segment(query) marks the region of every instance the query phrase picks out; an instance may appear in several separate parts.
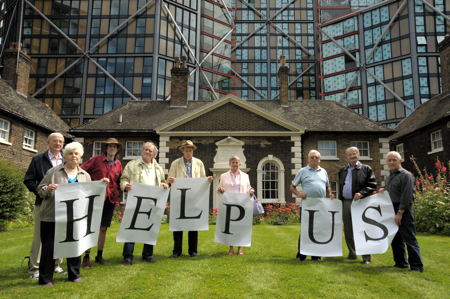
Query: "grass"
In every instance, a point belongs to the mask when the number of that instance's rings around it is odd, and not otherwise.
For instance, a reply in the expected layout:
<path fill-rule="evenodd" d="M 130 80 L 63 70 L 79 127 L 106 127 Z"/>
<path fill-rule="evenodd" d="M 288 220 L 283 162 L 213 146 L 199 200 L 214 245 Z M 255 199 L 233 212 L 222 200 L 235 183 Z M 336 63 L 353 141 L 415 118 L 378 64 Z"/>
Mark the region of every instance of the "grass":
<path fill-rule="evenodd" d="M 122 243 L 116 243 L 114 239 L 120 225 L 114 224 L 108 233 L 104 256 L 111 264 L 104 266 L 94 265 L 91 269 L 81 269 L 82 282 L 78 284 L 67 282 L 67 275 L 55 274 L 55 285 L 52 289 L 38 286 L 37 282 L 27 277 L 26 264 L 23 260 L 23 256 L 27 255 L 31 244 L 32 228 L 28 227 L 0 233 L 0 298 L 43 298 L 47 297 L 70 298 L 261 298 L 450 298 L 450 237 L 422 234 L 418 236 L 425 267 L 425 273 L 417 273 L 392 267 L 393 263 L 390 251 L 383 255 L 373 256 L 372 265 L 363 265 L 359 261 L 351 261 L 344 258 L 326 258 L 319 263 L 308 260 L 300 263 L 294 260 L 299 229 L 298 225 L 275 226 L 267 225 L 254 225 L 252 248 L 246 248 L 244 256 L 227 256 L 227 246 L 213 242 L 215 226 L 211 226 L 209 231 L 199 233 L 199 256 L 195 258 L 184 256 L 178 259 L 169 258 L 173 246 L 172 235 L 168 230 L 168 224 L 162 225 L 158 243 L 155 248 L 156 264 L 146 264 L 139 259 L 143 244 L 137 244 L 135 250 L 135 262 L 130 268 L 122 265 Z M 186 233 L 183 245 L 187 246 Z M 96 248 L 91 253 L 95 256 Z"/>

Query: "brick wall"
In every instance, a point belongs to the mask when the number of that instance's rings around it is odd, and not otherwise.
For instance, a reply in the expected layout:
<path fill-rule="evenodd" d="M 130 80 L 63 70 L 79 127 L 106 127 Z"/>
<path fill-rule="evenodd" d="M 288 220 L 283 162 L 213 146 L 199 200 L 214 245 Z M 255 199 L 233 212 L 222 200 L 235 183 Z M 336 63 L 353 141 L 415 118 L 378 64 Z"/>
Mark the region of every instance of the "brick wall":
<path fill-rule="evenodd" d="M 25 171 L 26 171 L 33 156 L 46 150 L 47 148 L 47 137 L 50 132 L 47 132 L 32 126 L 22 121 L 0 114 L 0 118 L 10 121 L 10 125 L 9 142 L 11 145 L 0 143 L 0 159 L 7 161 Z M 34 130 L 36 134 L 35 145 L 34 149 L 38 152 L 31 151 L 22 148 L 23 140 L 24 128 L 26 128 Z"/>
<path fill-rule="evenodd" d="M 317 149 L 319 139 L 320 140 L 332 140 L 336 141 L 337 149 L 337 158 L 340 160 L 329 160 L 321 159 L 321 167 L 326 168 L 330 181 L 338 182 L 338 172 L 340 168 L 344 166 L 346 162 L 345 157 L 345 149 L 349 147 L 352 141 L 369 141 L 370 160 L 362 160 L 361 162 L 364 164 L 370 165 L 374 171 L 378 184 L 382 184 L 383 178 L 381 175 L 382 165 L 379 164 L 382 157 L 380 153 L 380 145 L 378 139 L 381 137 L 385 137 L 378 134 L 356 133 L 338 133 L 340 134 L 332 133 L 315 133 L 313 134 L 309 133 L 303 136 L 303 165 L 307 166 L 307 155 L 310 150 Z"/>
<path fill-rule="evenodd" d="M 406 169 L 413 172 L 414 169 L 413 164 L 410 159 L 411 155 L 415 157 L 418 164 L 421 169 L 425 168 L 431 172 L 435 172 L 435 163 L 437 159 L 446 164 L 450 161 L 450 121 L 447 119 L 443 119 L 430 126 L 419 130 L 392 143 L 391 144 L 391 150 L 396 150 L 396 145 L 402 143 L 404 146 L 404 158 L 405 162 L 401 165 Z M 444 150 L 440 152 L 431 153 L 431 146 L 430 133 L 440 129 L 443 140 Z"/>

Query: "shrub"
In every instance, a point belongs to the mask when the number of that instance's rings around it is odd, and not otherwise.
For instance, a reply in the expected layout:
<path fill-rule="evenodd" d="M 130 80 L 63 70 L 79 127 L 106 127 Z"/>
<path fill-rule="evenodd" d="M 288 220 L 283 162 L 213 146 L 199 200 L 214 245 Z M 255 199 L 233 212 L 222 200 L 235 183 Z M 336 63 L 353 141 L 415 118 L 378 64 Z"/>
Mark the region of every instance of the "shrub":
<path fill-rule="evenodd" d="M 412 156 L 411 160 L 418 175 L 415 185 L 416 185 L 415 202 L 415 217 L 417 230 L 421 232 L 427 232 L 446 235 L 450 235 L 450 190 L 448 169 L 450 168 L 450 161 L 447 169 L 438 159 L 435 164 L 436 170 L 436 175 L 434 176 L 428 173 L 426 169 L 421 170 Z"/>
<path fill-rule="evenodd" d="M 22 171 L 12 166 L 5 161 L 0 161 L 0 231 L 5 230 L 9 222 L 20 220 L 21 216 L 25 215 L 25 210 L 28 204 L 27 197 L 27 191 L 25 186 L 23 183 L 23 179 L 24 175 Z"/>
<path fill-rule="evenodd" d="M 263 219 L 264 222 L 271 224 L 279 225 L 299 223 L 299 219 L 300 207 L 295 203 L 285 203 L 281 204 L 270 204 L 265 207 L 265 216 Z"/>

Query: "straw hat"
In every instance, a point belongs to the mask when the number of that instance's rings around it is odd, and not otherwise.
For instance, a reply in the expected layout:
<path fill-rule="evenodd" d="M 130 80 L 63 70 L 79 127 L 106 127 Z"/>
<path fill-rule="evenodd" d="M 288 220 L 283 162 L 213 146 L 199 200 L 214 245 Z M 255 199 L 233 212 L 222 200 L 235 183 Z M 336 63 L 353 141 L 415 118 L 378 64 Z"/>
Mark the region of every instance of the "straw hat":
<path fill-rule="evenodd" d="M 104 142 L 106 145 L 111 144 L 116 144 L 119 150 L 121 147 L 121 145 L 119 141 L 115 138 L 109 138 L 105 141 Z"/>
<path fill-rule="evenodd" d="M 193 148 L 191 149 L 196 150 L 197 148 L 191 140 L 184 140 L 180 146 L 179 145 L 179 149 L 180 151 L 184 149 L 182 148 L 188 147 Z"/>

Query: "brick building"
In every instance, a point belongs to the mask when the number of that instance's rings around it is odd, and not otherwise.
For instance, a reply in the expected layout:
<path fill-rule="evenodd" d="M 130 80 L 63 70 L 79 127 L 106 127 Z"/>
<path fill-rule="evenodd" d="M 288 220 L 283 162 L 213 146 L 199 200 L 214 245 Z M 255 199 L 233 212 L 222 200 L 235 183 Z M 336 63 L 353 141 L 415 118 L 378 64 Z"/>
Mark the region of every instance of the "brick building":
<path fill-rule="evenodd" d="M 19 53 L 19 65 L 17 74 L 15 70 L 17 56 L 17 50 L 9 49 L 3 59 L 5 67 L 3 71 L 3 79 L 0 79 L 0 159 L 8 161 L 22 169 L 26 170 L 32 158 L 36 153 L 41 152 L 47 149 L 47 136 L 52 132 L 57 131 L 62 133 L 67 137 L 71 137 L 67 132 L 70 127 L 59 118 L 54 111 L 45 104 L 33 98 L 28 98 L 25 96 L 28 83 L 28 75 L 31 61 L 26 54 L 22 52 Z"/>
<path fill-rule="evenodd" d="M 329 101 L 289 101 L 285 99 L 278 101 L 245 101 L 233 96 L 226 96 L 214 102 L 186 101 L 186 95 L 173 92 L 171 100 L 166 102 L 146 101 L 130 101 L 118 108 L 70 131 L 80 141 L 85 145 L 85 159 L 101 152 L 101 141 L 109 137 L 116 137 L 124 146 L 120 157 L 125 163 L 130 159 L 140 156 L 140 148 L 143 142 L 150 140 L 159 145 L 159 155 L 158 160 L 167 173 L 171 162 L 181 156 L 178 147 L 183 139 L 190 139 L 199 147 L 194 155 L 203 161 L 208 175 L 214 175 L 213 191 L 217 185 L 220 174 L 228 170 L 228 158 L 233 154 L 240 156 L 243 170 L 247 172 L 259 198 L 264 202 L 284 202 L 293 200 L 289 188 L 294 175 L 307 163 L 307 152 L 312 149 L 318 149 L 322 154 L 322 165 L 328 172 L 335 190 L 338 170 L 345 162 L 345 148 L 351 145 L 356 145 L 361 148 L 362 160 L 373 167 L 379 183 L 383 181 L 387 172 L 383 161 L 389 149 L 388 138 L 394 131 L 363 116 L 335 102 Z M 216 192 L 212 192 L 212 201 L 214 205 L 217 196 Z"/>

